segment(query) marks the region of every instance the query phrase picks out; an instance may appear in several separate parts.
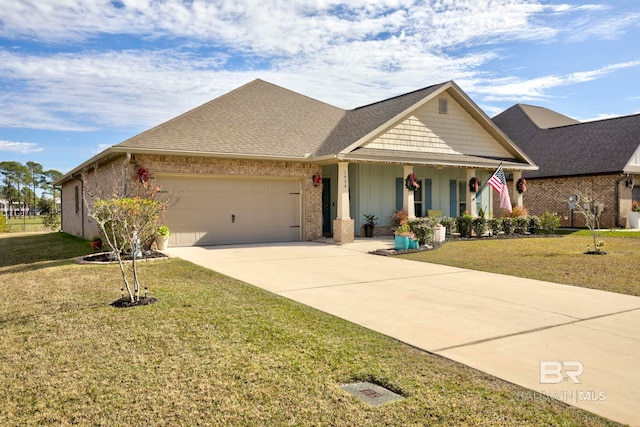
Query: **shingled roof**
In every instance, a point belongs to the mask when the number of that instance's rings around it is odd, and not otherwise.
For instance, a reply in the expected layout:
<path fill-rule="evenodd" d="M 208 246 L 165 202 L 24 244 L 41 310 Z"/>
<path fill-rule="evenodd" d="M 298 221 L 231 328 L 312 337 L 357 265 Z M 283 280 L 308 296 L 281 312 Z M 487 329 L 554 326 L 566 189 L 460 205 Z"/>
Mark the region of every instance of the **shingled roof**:
<path fill-rule="evenodd" d="M 332 132 L 319 148 L 317 152 L 317 156 L 339 153 L 349 146 L 387 123 L 409 109 L 429 95 L 446 85 L 446 82 L 428 87 L 348 111 Z"/>
<path fill-rule="evenodd" d="M 523 176 L 529 178 L 542 178 L 623 173 L 629 161 L 640 145 L 640 115 L 634 115 L 581 123 L 546 109 L 517 104 L 492 119 L 518 146 L 522 148 L 539 167 L 537 171 L 525 171 Z M 566 123 L 572 121 L 577 123 L 547 128 L 541 127 L 531 116 L 531 110 L 550 120 L 544 123 L 555 122 Z"/>
<path fill-rule="evenodd" d="M 325 141 L 345 115 L 346 111 L 261 80 L 257 79 L 179 116 L 118 144 L 118 148 L 139 149 L 167 152 L 237 156 L 268 156 L 274 158 L 304 158 L 316 152 L 321 143 Z"/>
<path fill-rule="evenodd" d="M 351 110 L 342 109 L 261 80 L 257 79 L 185 113 L 135 136 L 106 150 L 69 172 L 60 182 L 89 166 L 124 153 L 152 153 L 174 155 L 195 155 L 238 158 L 255 158 L 279 160 L 329 161 L 341 157 L 349 161 L 349 154 L 355 153 L 352 160 L 435 164 L 468 167 L 494 167 L 497 161 L 506 160 L 505 167 L 523 170 L 537 168 L 522 150 L 513 143 L 455 83 L 451 81 L 431 86 Z M 440 159 L 436 156 L 426 157 L 409 151 L 400 153 L 362 148 L 366 143 L 404 120 L 416 109 L 445 91 L 509 153 L 510 157 L 505 159 L 488 158 L 458 154 Z"/>
<path fill-rule="evenodd" d="M 228 93 L 117 145 L 122 148 L 231 155 L 267 155 L 271 157 L 298 157 L 321 156 L 339 153 L 347 147 L 411 107 L 445 84 L 436 85 L 348 111 L 324 103 L 261 80 L 257 79 Z"/>

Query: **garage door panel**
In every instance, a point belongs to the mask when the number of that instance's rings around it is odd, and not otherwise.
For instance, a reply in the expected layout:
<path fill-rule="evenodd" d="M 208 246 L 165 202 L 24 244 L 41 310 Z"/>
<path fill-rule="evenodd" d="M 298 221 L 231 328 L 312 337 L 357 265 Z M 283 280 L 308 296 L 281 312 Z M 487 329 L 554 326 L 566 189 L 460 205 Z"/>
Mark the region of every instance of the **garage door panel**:
<path fill-rule="evenodd" d="M 295 180 L 188 178 L 168 177 L 160 180 L 164 189 L 178 196 L 177 204 L 168 208 L 164 222 L 171 228 L 172 234 L 170 243 L 177 246 L 204 245 L 282 241 L 299 241 L 301 235 L 300 220 L 301 205 L 300 182 Z"/>

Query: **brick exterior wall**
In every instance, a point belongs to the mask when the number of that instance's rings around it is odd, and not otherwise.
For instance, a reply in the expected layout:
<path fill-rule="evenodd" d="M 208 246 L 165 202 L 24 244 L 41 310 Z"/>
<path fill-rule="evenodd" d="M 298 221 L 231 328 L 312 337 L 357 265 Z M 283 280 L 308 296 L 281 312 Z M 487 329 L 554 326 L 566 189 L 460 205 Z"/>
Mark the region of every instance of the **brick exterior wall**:
<path fill-rule="evenodd" d="M 140 167 L 150 170 L 150 178 L 152 182 L 156 173 L 192 175 L 260 177 L 273 177 L 300 178 L 303 195 L 302 200 L 303 240 L 312 241 L 322 237 L 322 186 L 313 186 L 312 174 L 322 171 L 320 166 L 303 162 L 249 160 L 218 158 L 157 155 L 138 155 L 133 156 L 127 168 L 127 183 L 132 183 Z M 82 205 L 82 183 L 79 177 L 64 183 L 62 187 L 62 203 L 63 207 L 62 226 L 64 231 L 80 237 L 89 238 L 98 233 L 98 229 L 93 220 L 87 217 L 87 207 Z M 121 173 L 124 156 L 99 167 L 97 173 L 87 173 L 89 188 L 95 189 L 99 182 L 104 190 L 111 185 L 120 185 L 123 181 L 118 177 Z M 79 187 L 80 209 L 76 213 L 75 204 L 75 186 Z"/>
<path fill-rule="evenodd" d="M 82 178 L 78 176 L 65 182 L 62 186 L 62 195 L 61 202 L 62 210 L 61 225 L 64 232 L 80 237 L 88 239 L 99 234 L 99 229 L 94 220 L 88 216 L 89 208 L 85 202 L 85 192 L 104 191 L 108 186 L 117 184 L 122 186 L 122 180 L 120 177 L 123 165 L 124 157 L 123 156 L 102 165 L 96 170 L 88 170 L 84 172 L 87 182 L 87 189 L 83 185 Z"/>
<path fill-rule="evenodd" d="M 601 228 L 627 227 L 627 214 L 631 209 L 632 190 L 624 185 L 626 177 L 619 174 L 606 175 L 536 179 L 527 179 L 527 190 L 524 194 L 524 206 L 530 214 L 540 216 L 547 210 L 559 214 L 562 227 L 585 227 L 584 217 L 574 212 L 572 223 L 568 206 L 568 199 L 570 195 L 581 193 L 585 195 L 595 197 L 603 201 L 605 208 L 601 218 Z M 500 212 L 499 203 L 499 198 L 496 193 L 494 197 L 494 212 Z M 508 182 L 511 197 L 513 202 L 519 193 L 513 194 L 513 182 Z M 636 176 L 635 181 L 640 183 L 640 177 Z M 619 210 L 615 209 L 619 201 Z M 618 223 L 615 222 L 618 211 Z M 616 200 L 616 187 L 618 194 Z"/>

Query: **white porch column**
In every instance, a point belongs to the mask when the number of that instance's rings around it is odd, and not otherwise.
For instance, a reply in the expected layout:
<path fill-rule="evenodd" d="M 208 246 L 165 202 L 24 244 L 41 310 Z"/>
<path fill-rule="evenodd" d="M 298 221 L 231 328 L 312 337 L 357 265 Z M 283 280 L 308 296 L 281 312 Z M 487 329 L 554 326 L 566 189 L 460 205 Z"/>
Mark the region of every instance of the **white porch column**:
<path fill-rule="evenodd" d="M 413 173 L 413 165 L 404 165 L 403 188 L 403 208 L 407 211 L 409 220 L 415 218 L 415 212 L 414 191 L 408 190 L 405 184 L 404 186 L 404 181 L 409 174 Z"/>
<path fill-rule="evenodd" d="M 514 171 L 513 174 L 513 186 L 511 194 L 513 195 L 511 200 L 515 200 L 515 201 L 514 205 L 520 208 L 523 208 L 524 204 L 523 203 L 523 194 L 518 193 L 517 188 L 517 182 L 522 176 L 522 171 Z"/>
<path fill-rule="evenodd" d="M 333 223 L 333 227 L 334 233 L 333 237 L 335 242 L 339 244 L 353 242 L 354 240 L 354 221 L 350 216 L 349 185 L 349 181 L 348 162 L 338 162 L 338 180 L 337 211 L 337 216 Z"/>
<path fill-rule="evenodd" d="M 476 176 L 476 169 L 466 169 L 466 183 L 467 187 L 466 196 L 466 204 L 468 213 L 473 217 L 477 217 L 477 210 L 476 199 L 477 193 L 471 192 L 469 189 L 469 183 L 471 179 Z"/>

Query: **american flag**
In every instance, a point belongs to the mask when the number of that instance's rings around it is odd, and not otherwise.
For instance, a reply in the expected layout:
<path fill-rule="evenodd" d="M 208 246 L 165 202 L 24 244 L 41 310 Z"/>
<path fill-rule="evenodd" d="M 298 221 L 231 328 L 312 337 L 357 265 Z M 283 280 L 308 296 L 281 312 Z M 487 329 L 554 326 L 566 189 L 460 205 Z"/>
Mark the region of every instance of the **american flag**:
<path fill-rule="evenodd" d="M 503 171 L 501 166 L 499 166 L 487 183 L 493 187 L 498 193 L 502 193 L 506 186 L 506 179 Z"/>
<path fill-rule="evenodd" d="M 500 207 L 512 213 L 512 207 L 509 195 L 505 176 L 501 166 L 499 166 L 487 183 L 499 193 L 500 193 Z"/>

